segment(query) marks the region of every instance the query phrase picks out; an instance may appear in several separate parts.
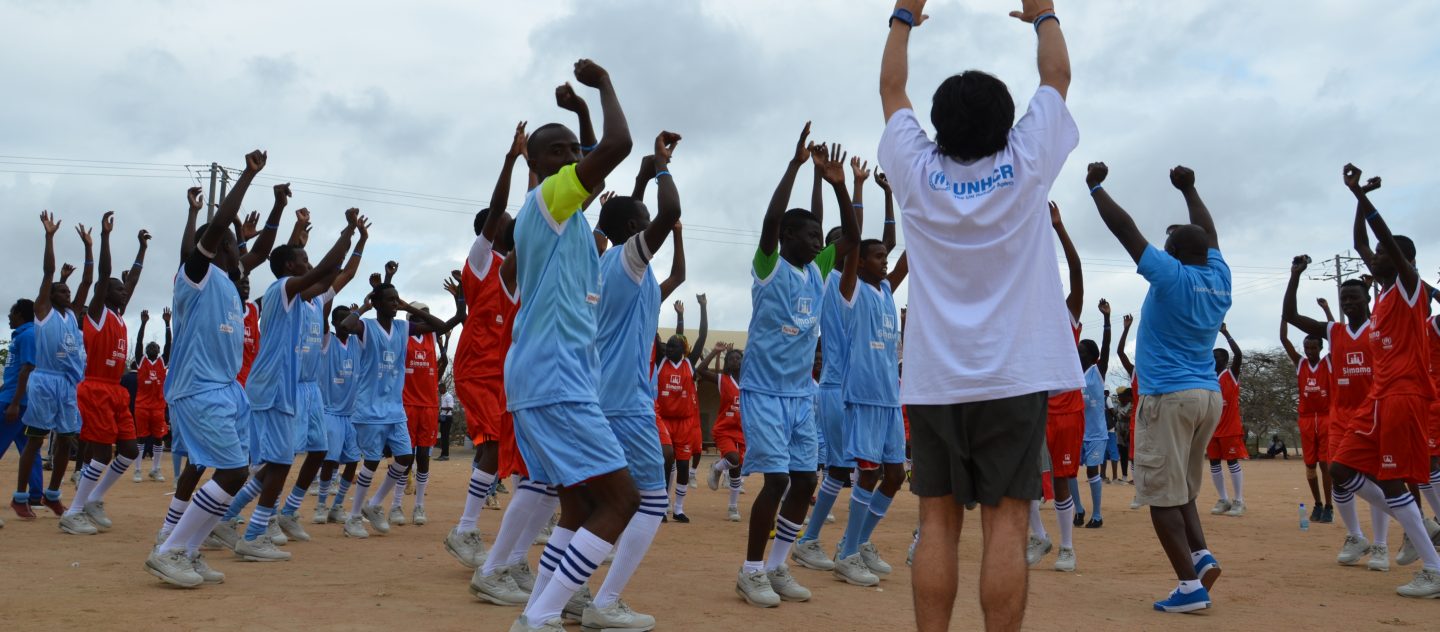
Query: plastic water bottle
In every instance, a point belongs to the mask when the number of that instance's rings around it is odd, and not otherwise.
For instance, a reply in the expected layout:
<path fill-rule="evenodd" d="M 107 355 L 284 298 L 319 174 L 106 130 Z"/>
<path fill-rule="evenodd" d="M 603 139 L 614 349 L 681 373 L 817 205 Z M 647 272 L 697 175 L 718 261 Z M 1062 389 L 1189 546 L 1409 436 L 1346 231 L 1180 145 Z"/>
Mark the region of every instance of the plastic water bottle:
<path fill-rule="evenodd" d="M 1299 527 L 1301 531 L 1308 531 L 1310 524 L 1304 503 L 1299 503 Z"/>

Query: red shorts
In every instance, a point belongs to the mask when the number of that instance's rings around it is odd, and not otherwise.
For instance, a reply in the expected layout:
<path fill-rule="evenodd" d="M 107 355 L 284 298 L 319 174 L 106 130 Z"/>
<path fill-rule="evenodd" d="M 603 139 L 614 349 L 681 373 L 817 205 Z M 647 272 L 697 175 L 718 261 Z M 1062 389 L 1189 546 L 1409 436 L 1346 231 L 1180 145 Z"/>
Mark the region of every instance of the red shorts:
<path fill-rule="evenodd" d="M 722 456 L 732 452 L 739 454 L 740 462 L 742 464 L 745 451 L 744 435 L 740 433 L 726 432 L 721 432 L 713 435 L 717 450 Z"/>
<path fill-rule="evenodd" d="M 405 406 L 406 417 L 412 448 L 430 448 L 436 446 L 439 430 L 438 425 L 439 408 L 426 406 Z"/>
<path fill-rule="evenodd" d="M 1084 417 L 1083 413 L 1053 414 L 1047 418 L 1046 433 L 1047 447 L 1051 457 L 1051 470 L 1054 478 L 1076 478 L 1082 460 L 1081 455 L 1084 427 Z"/>
<path fill-rule="evenodd" d="M 1345 437 L 1353 429 L 1357 416 L 1364 415 L 1368 420 L 1370 408 L 1363 405 L 1357 410 L 1342 411 L 1337 408 L 1332 408 L 1330 422 L 1326 433 L 1328 450 L 1325 454 L 1332 458 L 1340 453 L 1341 445 Z"/>
<path fill-rule="evenodd" d="M 1213 437 L 1207 446 L 1207 458 L 1211 460 L 1233 460 L 1248 459 L 1249 455 L 1245 444 L 1244 437 L 1240 435 L 1223 437 Z"/>
<path fill-rule="evenodd" d="M 1429 452 L 1430 457 L 1440 457 L 1440 400 L 1436 400 L 1431 403 L 1429 410 L 1428 422 L 1426 430 Z"/>
<path fill-rule="evenodd" d="M 500 427 L 498 458 L 498 476 L 502 477 L 515 474 L 528 478 L 528 469 L 519 451 L 515 437 L 513 416 L 507 412 L 502 415 Z"/>
<path fill-rule="evenodd" d="M 693 455 L 692 437 L 691 426 L 694 418 L 684 417 L 686 418 L 661 418 L 669 433 L 674 453 L 675 462 L 689 461 Z"/>
<path fill-rule="evenodd" d="M 697 456 L 703 454 L 704 449 L 703 444 L 703 436 L 701 420 L 699 416 L 691 417 L 690 436 L 690 445 L 692 456 Z"/>
<path fill-rule="evenodd" d="M 1359 413 L 1341 444 L 1339 453 L 1334 456 L 1335 461 L 1379 480 L 1402 480 L 1408 483 L 1425 484 L 1429 482 L 1430 457 L 1424 429 L 1429 412 L 1429 401 L 1421 396 L 1399 395 L 1370 400 L 1373 405 Z"/>
<path fill-rule="evenodd" d="M 1331 456 L 1328 433 L 1330 423 L 1328 414 L 1308 414 L 1300 417 L 1297 421 L 1301 443 L 1302 456 L 1306 466 L 1314 466 L 1318 463 L 1330 461 Z"/>
<path fill-rule="evenodd" d="M 134 440 L 136 436 L 135 422 L 129 409 L 129 392 L 117 383 L 110 383 L 91 380 L 83 380 L 77 387 L 77 401 L 82 422 L 82 426 L 79 438 L 84 441 L 106 445 L 111 445 L 123 440 Z"/>
<path fill-rule="evenodd" d="M 665 421 L 657 416 L 656 423 L 661 446 L 672 446 L 673 442 L 667 425 Z"/>
<path fill-rule="evenodd" d="M 488 379 L 463 379 L 455 381 L 455 393 L 464 410 L 468 436 L 474 445 L 498 440 L 501 435 L 501 426 L 505 423 L 510 423 L 506 409 L 506 401 L 503 380 L 497 377 Z"/>
<path fill-rule="evenodd" d="M 165 436 L 169 431 L 166 419 L 166 409 L 162 407 L 136 407 L 134 415 L 136 437 L 148 437 L 159 438 Z"/>

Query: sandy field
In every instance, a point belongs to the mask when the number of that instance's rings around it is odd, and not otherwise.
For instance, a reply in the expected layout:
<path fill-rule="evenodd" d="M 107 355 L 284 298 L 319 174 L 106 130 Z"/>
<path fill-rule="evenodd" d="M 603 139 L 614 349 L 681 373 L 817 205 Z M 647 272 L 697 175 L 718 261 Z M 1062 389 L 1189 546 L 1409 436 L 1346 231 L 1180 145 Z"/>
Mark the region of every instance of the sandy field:
<path fill-rule="evenodd" d="M 244 563 L 225 552 L 209 552 L 209 562 L 228 576 L 225 584 L 186 590 L 164 586 L 142 569 L 168 501 L 172 483 L 119 481 L 106 500 L 115 526 L 110 532 L 88 537 L 63 535 L 50 512 L 24 523 L 5 508 L 0 538 L 4 572 L 0 574 L 0 608 L 8 630 L 75 629 L 263 629 L 506 630 L 519 611 L 478 602 L 466 592 L 470 572 L 445 553 L 441 541 L 460 513 L 469 465 L 468 453 L 458 452 L 449 462 L 433 464 L 427 507 L 430 525 L 401 527 L 364 541 L 343 538 L 339 525 L 307 525 L 315 540 L 286 546 L 295 559 L 284 563 Z M 1107 484 L 1103 530 L 1076 529 L 1078 573 L 1053 572 L 1054 552 L 1032 570 L 1026 628 L 1041 630 L 1325 629 L 1329 630 L 1440 629 L 1440 602 L 1406 600 L 1392 592 L 1418 568 L 1393 566 L 1388 574 L 1338 566 L 1334 560 L 1345 531 L 1339 522 L 1298 530 L 1297 503 L 1309 501 L 1300 460 L 1245 462 L 1249 514 L 1242 518 L 1205 517 L 1210 543 L 1224 569 L 1211 610 L 1181 616 L 1152 612 L 1151 603 L 1172 589 L 1174 580 L 1151 533 L 1147 512 L 1128 510 L 1133 487 Z M 662 629 L 734 631 L 758 623 L 774 630 L 835 630 L 914 629 L 909 573 L 903 562 L 916 517 L 916 499 L 903 491 L 874 537 L 880 551 L 897 569 L 876 588 L 852 587 L 819 572 L 795 568 L 796 577 L 815 592 L 812 602 L 762 610 L 745 605 L 732 590 L 743 551 L 743 525 L 725 521 L 726 491 L 710 492 L 703 484 L 686 501 L 692 524 L 666 524 L 624 597 L 635 609 L 656 615 Z M 980 629 L 976 584 L 980 541 L 977 519 L 962 537 L 961 584 L 953 629 Z M 488 543 L 499 526 L 500 512 L 486 510 L 479 521 Z M 13 482 L 18 459 L 12 450 L 0 464 L 5 482 Z M 821 541 L 833 545 L 843 527 L 843 508 L 837 524 L 828 526 Z M 1209 484 L 1199 500 L 1207 510 L 1216 497 Z M 1398 552 L 1401 529 L 1393 524 L 1390 546 Z M 1052 537 L 1058 540 L 1049 506 L 1043 512 Z M 750 494 L 740 498 L 747 517 Z M 308 516 L 315 500 L 311 497 L 302 514 Z M 758 490 L 758 476 L 746 483 Z M 74 495 L 67 483 L 65 501 Z"/>

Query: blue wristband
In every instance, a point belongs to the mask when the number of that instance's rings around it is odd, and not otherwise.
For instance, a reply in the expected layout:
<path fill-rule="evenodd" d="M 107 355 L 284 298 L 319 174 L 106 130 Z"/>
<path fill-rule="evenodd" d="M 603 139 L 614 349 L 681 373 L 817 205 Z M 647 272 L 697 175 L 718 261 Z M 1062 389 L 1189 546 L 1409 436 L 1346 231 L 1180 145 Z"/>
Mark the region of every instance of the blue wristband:
<path fill-rule="evenodd" d="M 1377 209 L 1366 216 L 1367 221 L 1373 220 L 1380 216 Z"/>
<path fill-rule="evenodd" d="M 1052 12 L 1040 15 L 1032 22 L 1037 33 L 1041 25 L 1044 21 L 1053 19 L 1058 23 L 1059 21 L 1057 16 Z"/>
<path fill-rule="evenodd" d="M 889 225 L 891 225 L 896 224 L 896 220 L 886 220 L 885 219 L 884 224 Z"/>
<path fill-rule="evenodd" d="M 275 224 L 271 224 L 267 223 L 264 228 L 266 230 L 277 230 L 279 226 Z"/>
<path fill-rule="evenodd" d="M 581 147 L 582 151 L 588 153 L 594 150 L 598 146 L 598 142 L 597 144 L 587 146 L 583 145 Z"/>
<path fill-rule="evenodd" d="M 661 176 L 671 176 L 672 174 L 667 170 L 663 170 L 656 173 L 655 178 L 658 181 Z"/>
<path fill-rule="evenodd" d="M 143 268 L 143 264 L 139 261 L 135 261 L 132 267 L 135 268 Z"/>
<path fill-rule="evenodd" d="M 1090 194 L 1093 195 L 1098 191 L 1103 188 L 1103 184 L 1098 184 L 1090 188 Z"/>
<path fill-rule="evenodd" d="M 91 260 L 85 260 L 84 265 L 89 266 L 93 265 L 95 261 Z"/>
<path fill-rule="evenodd" d="M 361 251 L 357 250 L 352 252 L 352 257 L 357 258 L 361 258 L 363 254 Z"/>
<path fill-rule="evenodd" d="M 863 208 L 863 203 L 853 203 L 852 206 L 854 208 L 859 209 Z"/>
<path fill-rule="evenodd" d="M 890 18 L 889 24 L 892 26 L 894 21 L 898 20 L 910 27 L 914 28 L 915 20 L 913 13 L 907 9 L 898 8 L 895 9 Z"/>

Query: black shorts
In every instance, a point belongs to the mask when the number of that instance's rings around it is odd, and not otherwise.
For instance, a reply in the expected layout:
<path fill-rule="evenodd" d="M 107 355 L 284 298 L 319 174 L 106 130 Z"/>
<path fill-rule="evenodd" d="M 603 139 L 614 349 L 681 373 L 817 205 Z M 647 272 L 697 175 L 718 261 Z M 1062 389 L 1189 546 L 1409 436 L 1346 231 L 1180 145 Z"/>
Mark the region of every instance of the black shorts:
<path fill-rule="evenodd" d="M 1045 433 L 1049 393 L 1040 392 L 1004 399 L 948 405 L 909 405 L 913 467 L 911 491 L 921 497 L 953 496 L 958 504 L 978 503 L 994 507 L 1005 497 L 1023 500 L 1040 499 L 1042 492 L 1039 466 Z"/>

